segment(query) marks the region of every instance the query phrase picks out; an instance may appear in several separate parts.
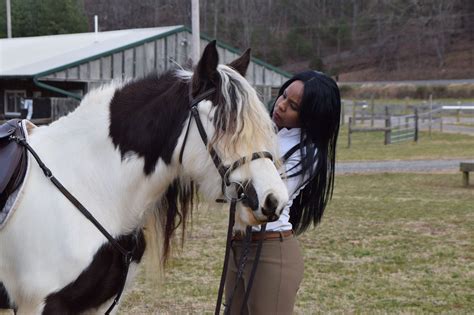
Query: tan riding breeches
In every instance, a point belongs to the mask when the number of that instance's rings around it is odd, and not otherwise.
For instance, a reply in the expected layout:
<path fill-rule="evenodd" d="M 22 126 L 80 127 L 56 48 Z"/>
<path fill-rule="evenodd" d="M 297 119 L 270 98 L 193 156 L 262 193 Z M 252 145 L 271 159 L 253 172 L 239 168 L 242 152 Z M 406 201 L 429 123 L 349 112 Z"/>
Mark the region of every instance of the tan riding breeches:
<path fill-rule="evenodd" d="M 260 258 L 256 273 L 247 305 L 243 313 L 252 315 L 281 314 L 292 314 L 298 290 L 303 277 L 304 264 L 298 241 L 292 234 L 291 236 L 274 239 L 269 239 L 264 241 Z M 230 315 L 239 314 L 244 297 L 244 290 L 247 286 L 253 264 L 258 242 L 254 240 L 251 245 L 243 277 L 236 286 L 236 290 L 233 296 Z M 228 304 L 229 294 L 234 290 L 239 260 L 243 249 L 243 241 L 234 241 L 232 243 L 232 247 L 226 280 L 225 293 L 225 299 Z"/>

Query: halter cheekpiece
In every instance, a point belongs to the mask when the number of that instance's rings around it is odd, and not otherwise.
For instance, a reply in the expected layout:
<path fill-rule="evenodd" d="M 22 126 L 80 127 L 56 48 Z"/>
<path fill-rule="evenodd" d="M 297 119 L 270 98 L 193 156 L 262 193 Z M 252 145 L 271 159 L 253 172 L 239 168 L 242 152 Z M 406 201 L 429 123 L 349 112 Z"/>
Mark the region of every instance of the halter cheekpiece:
<path fill-rule="evenodd" d="M 192 118 L 196 121 L 197 127 L 202 140 L 204 144 L 208 149 L 212 160 L 222 179 L 222 191 L 228 200 L 235 199 L 239 201 L 246 197 L 240 194 L 237 196 L 227 196 L 225 188 L 233 184 L 238 186 L 239 188 L 243 188 L 243 183 L 231 182 L 230 177 L 231 173 L 242 165 L 254 160 L 261 158 L 267 158 L 273 161 L 273 157 L 270 152 L 266 151 L 256 152 L 249 156 L 238 159 L 228 166 L 225 165 L 213 146 L 208 146 L 208 137 L 199 115 L 198 107 L 199 103 L 215 93 L 217 89 L 211 88 L 191 100 L 190 107 L 190 115 L 185 135 L 179 156 L 179 163 L 182 164 L 185 146 L 186 144 Z"/>

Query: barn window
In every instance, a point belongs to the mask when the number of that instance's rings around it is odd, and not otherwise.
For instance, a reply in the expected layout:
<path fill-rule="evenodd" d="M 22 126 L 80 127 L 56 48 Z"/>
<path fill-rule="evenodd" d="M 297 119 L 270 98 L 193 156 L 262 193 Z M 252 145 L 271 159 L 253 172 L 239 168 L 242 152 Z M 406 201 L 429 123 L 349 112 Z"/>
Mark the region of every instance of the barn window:
<path fill-rule="evenodd" d="M 5 90 L 4 95 L 4 110 L 5 114 L 18 114 L 22 113 L 19 111 L 23 108 L 22 106 L 22 102 L 25 97 L 26 99 L 26 91 L 24 90 Z"/>

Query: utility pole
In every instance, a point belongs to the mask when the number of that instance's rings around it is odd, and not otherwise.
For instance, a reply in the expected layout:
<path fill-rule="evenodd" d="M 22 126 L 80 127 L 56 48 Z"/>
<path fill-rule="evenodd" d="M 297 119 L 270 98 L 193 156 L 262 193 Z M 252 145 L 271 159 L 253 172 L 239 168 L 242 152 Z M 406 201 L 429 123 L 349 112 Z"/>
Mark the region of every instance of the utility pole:
<path fill-rule="evenodd" d="M 12 38 L 12 34 L 11 19 L 11 7 L 10 0 L 6 0 L 6 5 L 7 23 L 7 36 L 8 38 Z"/>
<path fill-rule="evenodd" d="M 200 35 L 199 14 L 199 0 L 192 0 L 192 53 L 191 57 L 192 59 L 193 65 L 197 64 L 200 54 Z"/>

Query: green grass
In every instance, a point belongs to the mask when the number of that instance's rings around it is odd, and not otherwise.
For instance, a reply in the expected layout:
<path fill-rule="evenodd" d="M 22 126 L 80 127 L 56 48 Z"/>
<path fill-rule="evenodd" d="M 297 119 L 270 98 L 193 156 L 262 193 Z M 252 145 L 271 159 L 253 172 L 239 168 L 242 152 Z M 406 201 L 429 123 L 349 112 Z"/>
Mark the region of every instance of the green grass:
<path fill-rule="evenodd" d="M 420 132 L 418 143 L 411 141 L 407 141 L 389 145 L 384 145 L 384 132 L 358 132 L 352 134 L 352 139 L 351 148 L 347 148 L 348 138 L 348 128 L 346 123 L 342 128 L 338 139 L 337 152 L 337 161 L 344 161 L 369 160 L 406 160 L 429 159 L 434 160 L 438 159 L 461 158 L 474 158 L 474 136 L 461 134 L 457 134 L 434 132 L 429 136 L 428 132 Z"/>
<path fill-rule="evenodd" d="M 305 260 L 305 276 L 297 297 L 296 314 L 334 313 L 338 314 L 423 313 L 464 314 L 471 313 L 474 307 L 474 187 L 462 187 L 460 174 L 415 175 L 411 174 L 344 175 L 337 177 L 334 197 L 320 226 L 299 237 Z M 141 272 L 135 285 L 122 304 L 120 314 L 200 314 L 213 312 L 218 286 L 224 251 L 227 209 L 216 206 L 208 207 L 204 205 L 195 213 L 184 247 L 165 271 L 162 285 L 155 292 L 144 280 L 145 274 Z"/>

